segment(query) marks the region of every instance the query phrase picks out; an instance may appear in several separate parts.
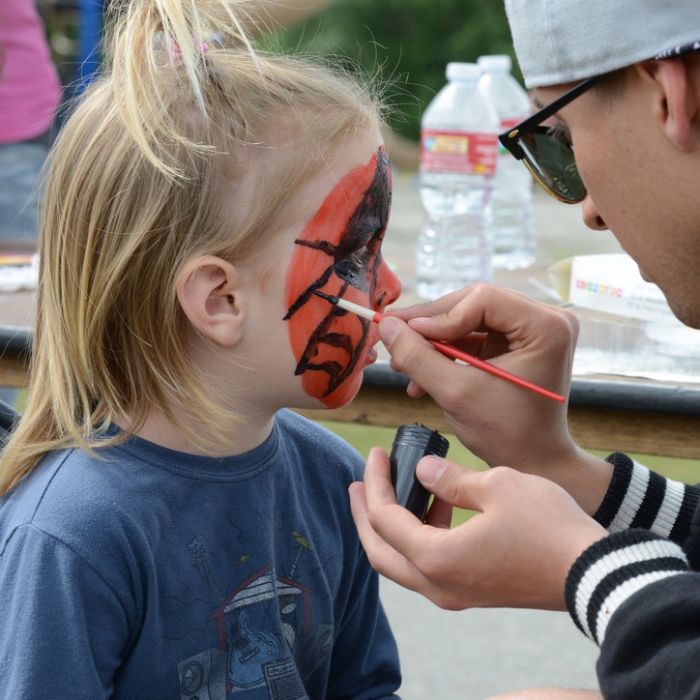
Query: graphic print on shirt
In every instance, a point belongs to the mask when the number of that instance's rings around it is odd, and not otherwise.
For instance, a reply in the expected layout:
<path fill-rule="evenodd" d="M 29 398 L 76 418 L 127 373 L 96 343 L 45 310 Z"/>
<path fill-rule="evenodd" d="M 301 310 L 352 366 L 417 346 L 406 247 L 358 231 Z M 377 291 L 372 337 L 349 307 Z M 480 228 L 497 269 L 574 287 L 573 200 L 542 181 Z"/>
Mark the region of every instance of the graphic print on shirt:
<path fill-rule="evenodd" d="M 313 553 L 312 543 L 301 533 L 292 531 L 289 550 L 295 553 L 287 577 L 276 573 L 271 565 L 265 566 L 243 580 L 228 595 L 222 590 L 210 565 L 206 546 L 197 537 L 186 545 L 195 567 L 217 604 L 209 617 L 216 627 L 217 647 L 205 650 L 178 664 L 181 698 L 189 700 L 226 700 L 246 693 L 245 698 L 269 698 L 273 700 L 293 700 L 307 698 L 298 670 L 310 674 L 326 660 L 332 646 L 333 626 L 312 620 L 312 598 L 314 591 L 297 580 L 297 574 L 303 570 L 304 553 Z M 235 562 L 235 566 L 246 566 L 254 557 L 254 553 L 246 552 Z"/>

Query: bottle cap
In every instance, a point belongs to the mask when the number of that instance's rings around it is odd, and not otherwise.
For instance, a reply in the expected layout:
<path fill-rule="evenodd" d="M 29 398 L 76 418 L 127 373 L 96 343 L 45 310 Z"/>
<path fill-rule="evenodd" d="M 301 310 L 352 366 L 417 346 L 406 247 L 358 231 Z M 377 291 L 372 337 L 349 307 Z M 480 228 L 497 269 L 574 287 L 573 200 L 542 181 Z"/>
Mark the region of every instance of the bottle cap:
<path fill-rule="evenodd" d="M 446 75 L 448 81 L 453 81 L 473 82 L 478 81 L 482 73 L 482 68 L 475 63 L 465 63 L 451 62 L 447 64 Z"/>
<path fill-rule="evenodd" d="M 511 57 L 505 54 L 503 55 L 486 55 L 478 58 L 478 64 L 482 69 L 483 72 L 510 72 L 512 67 Z"/>

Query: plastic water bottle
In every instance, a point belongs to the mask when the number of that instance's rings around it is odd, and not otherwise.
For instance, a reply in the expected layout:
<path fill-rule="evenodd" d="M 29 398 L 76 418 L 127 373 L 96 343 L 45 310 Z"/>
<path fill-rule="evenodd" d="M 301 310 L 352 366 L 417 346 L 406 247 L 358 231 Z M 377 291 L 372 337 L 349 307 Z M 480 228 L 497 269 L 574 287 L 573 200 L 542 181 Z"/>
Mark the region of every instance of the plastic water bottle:
<path fill-rule="evenodd" d="M 493 268 L 517 269 L 526 267 L 534 262 L 536 253 L 536 237 L 532 195 L 533 179 L 525 167 L 515 159 L 499 143 L 499 152 L 490 205 L 490 219 L 492 228 Z M 483 95 L 495 109 L 500 119 L 500 131 L 506 131 L 527 118 L 531 112 L 531 105 L 526 92 L 511 74 L 511 58 L 507 55 L 481 56 L 477 61 L 483 72 L 478 85 Z"/>
<path fill-rule="evenodd" d="M 475 63 L 449 63 L 446 72 L 448 82 L 430 103 L 422 118 L 421 133 L 420 195 L 427 219 L 420 232 L 416 255 L 416 286 L 419 296 L 425 299 L 434 299 L 478 280 L 492 281 L 493 275 L 488 216 L 492 179 L 496 170 L 498 121 L 496 112 L 483 96 L 478 87 L 481 70 Z"/>

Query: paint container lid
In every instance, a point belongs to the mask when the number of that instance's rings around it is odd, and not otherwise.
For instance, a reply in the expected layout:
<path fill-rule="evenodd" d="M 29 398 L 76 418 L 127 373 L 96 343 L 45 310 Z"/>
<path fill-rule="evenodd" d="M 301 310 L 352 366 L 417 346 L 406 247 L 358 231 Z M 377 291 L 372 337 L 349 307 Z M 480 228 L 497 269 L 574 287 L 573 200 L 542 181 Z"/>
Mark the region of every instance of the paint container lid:
<path fill-rule="evenodd" d="M 445 457 L 449 448 L 449 441 L 438 432 L 416 423 L 399 427 L 394 440 L 394 445 L 403 445 L 422 449 L 424 455 L 434 455 L 440 457 Z"/>

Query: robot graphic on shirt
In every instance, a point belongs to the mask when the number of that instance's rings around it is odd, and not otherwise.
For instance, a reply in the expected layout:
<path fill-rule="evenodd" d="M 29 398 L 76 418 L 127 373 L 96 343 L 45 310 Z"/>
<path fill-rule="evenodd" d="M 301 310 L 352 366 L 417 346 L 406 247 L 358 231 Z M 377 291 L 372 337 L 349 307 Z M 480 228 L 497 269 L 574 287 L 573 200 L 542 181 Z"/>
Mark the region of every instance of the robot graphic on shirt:
<path fill-rule="evenodd" d="M 311 598 L 314 591 L 295 580 L 298 565 L 305 551 L 313 552 L 312 543 L 300 532 L 291 532 L 298 549 L 288 577 L 278 574 L 268 565 L 242 581 L 227 597 L 223 594 L 214 577 L 206 555 L 206 547 L 196 538 L 187 545 L 198 572 L 221 603 L 209 618 L 216 623 L 218 646 L 204 651 L 180 663 L 178 669 L 182 699 L 224 700 L 244 691 L 251 699 L 260 691 L 260 698 L 304 698 L 305 691 L 298 677 L 298 667 L 309 675 L 324 661 L 331 651 L 333 625 L 322 623 L 313 624 Z M 239 559 L 239 563 L 245 564 L 254 556 L 250 552 Z"/>

